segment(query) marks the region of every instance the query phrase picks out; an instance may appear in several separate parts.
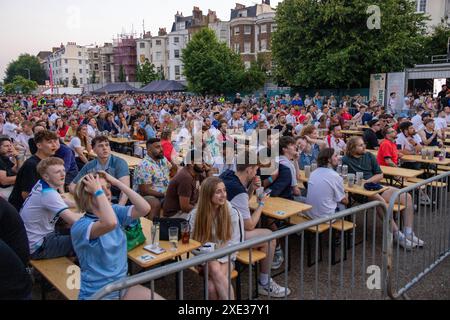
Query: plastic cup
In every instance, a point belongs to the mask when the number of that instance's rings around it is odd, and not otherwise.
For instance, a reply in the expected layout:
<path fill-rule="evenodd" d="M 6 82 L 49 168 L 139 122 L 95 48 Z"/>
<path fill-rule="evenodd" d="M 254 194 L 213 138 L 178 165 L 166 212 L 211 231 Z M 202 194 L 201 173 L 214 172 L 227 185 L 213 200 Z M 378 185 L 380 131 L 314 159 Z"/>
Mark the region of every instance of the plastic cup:
<path fill-rule="evenodd" d="M 168 231 L 169 232 L 169 236 L 170 248 L 171 251 L 176 251 L 178 248 L 178 234 L 179 230 L 178 227 L 170 227 Z"/>
<path fill-rule="evenodd" d="M 338 165 L 336 171 L 339 175 L 342 175 L 342 165 Z"/>
<path fill-rule="evenodd" d="M 434 158 L 434 151 L 432 150 L 428 150 L 428 158 L 429 160 L 433 160 Z"/>
<path fill-rule="evenodd" d="M 421 151 L 421 156 L 422 160 L 426 160 L 427 158 L 427 151 L 424 147 Z"/>
<path fill-rule="evenodd" d="M 190 226 L 188 222 L 182 222 L 181 225 L 181 239 L 183 244 L 189 244 L 190 236 Z"/>
<path fill-rule="evenodd" d="M 311 172 L 314 172 L 317 168 L 317 164 L 316 163 L 312 163 L 311 166 Z"/>
<path fill-rule="evenodd" d="M 159 247 L 160 233 L 160 227 L 159 223 L 154 223 L 151 228 L 151 237 L 152 247 L 155 248 Z"/>
<path fill-rule="evenodd" d="M 356 179 L 355 184 L 359 186 L 362 186 L 363 182 L 363 176 L 364 178 L 363 172 L 357 172 L 356 175 Z"/>
<path fill-rule="evenodd" d="M 304 169 L 305 173 L 305 177 L 308 179 L 309 179 L 311 172 L 311 166 L 307 165 L 305 165 Z"/>
<path fill-rule="evenodd" d="M 355 180 L 355 174 L 348 174 L 348 187 L 350 187 L 350 188 L 354 186 Z"/>
<path fill-rule="evenodd" d="M 342 174 L 343 176 L 347 176 L 348 174 L 348 167 L 347 165 L 343 165 L 342 168 Z"/>

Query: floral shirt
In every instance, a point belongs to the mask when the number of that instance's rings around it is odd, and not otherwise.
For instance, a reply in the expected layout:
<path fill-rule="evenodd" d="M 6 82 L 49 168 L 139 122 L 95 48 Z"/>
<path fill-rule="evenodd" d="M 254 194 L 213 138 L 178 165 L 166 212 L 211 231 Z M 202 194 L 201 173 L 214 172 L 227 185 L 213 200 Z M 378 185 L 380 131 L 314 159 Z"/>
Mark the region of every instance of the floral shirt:
<path fill-rule="evenodd" d="M 150 156 L 146 155 L 140 165 L 135 169 L 134 176 L 134 181 L 133 186 L 137 192 L 139 185 L 151 185 L 151 189 L 157 192 L 166 193 L 169 184 L 170 174 L 170 165 L 166 158 L 159 160 L 153 160 Z"/>

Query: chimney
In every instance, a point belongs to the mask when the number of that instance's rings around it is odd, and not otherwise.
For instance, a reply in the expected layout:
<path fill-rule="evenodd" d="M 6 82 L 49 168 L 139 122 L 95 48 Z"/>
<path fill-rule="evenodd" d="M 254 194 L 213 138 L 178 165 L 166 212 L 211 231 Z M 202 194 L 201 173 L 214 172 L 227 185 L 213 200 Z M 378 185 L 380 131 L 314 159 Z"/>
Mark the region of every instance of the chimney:
<path fill-rule="evenodd" d="M 163 36 L 167 35 L 167 33 L 166 28 L 159 28 L 158 35 L 159 36 Z"/>
<path fill-rule="evenodd" d="M 246 6 L 242 4 L 236 3 L 235 8 L 235 10 L 239 10 L 247 8 L 246 7 Z"/>
<path fill-rule="evenodd" d="M 270 6 L 270 0 L 262 0 L 262 4 L 265 4 Z"/>

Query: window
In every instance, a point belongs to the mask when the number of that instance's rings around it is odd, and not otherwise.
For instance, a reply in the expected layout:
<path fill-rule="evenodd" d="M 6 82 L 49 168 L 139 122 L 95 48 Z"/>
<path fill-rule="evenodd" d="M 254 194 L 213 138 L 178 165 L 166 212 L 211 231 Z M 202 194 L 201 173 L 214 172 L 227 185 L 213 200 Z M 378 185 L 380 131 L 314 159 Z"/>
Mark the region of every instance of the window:
<path fill-rule="evenodd" d="M 162 53 L 160 52 L 156 52 L 156 60 L 161 60 L 162 58 Z"/>
<path fill-rule="evenodd" d="M 260 51 L 266 51 L 267 49 L 267 41 L 268 40 L 265 39 L 261 40 L 260 45 Z"/>
<path fill-rule="evenodd" d="M 68 73 L 68 69 L 66 67 L 65 71 L 66 75 Z"/>
<path fill-rule="evenodd" d="M 98 59 L 98 53 L 94 53 L 94 59 Z"/>
<path fill-rule="evenodd" d="M 240 53 L 240 44 L 239 43 L 235 43 L 234 45 L 234 49 L 236 53 Z"/>
<path fill-rule="evenodd" d="M 78 52 L 78 56 L 81 57 L 81 52 Z"/>
<path fill-rule="evenodd" d="M 79 60 L 79 65 L 82 65 L 82 60 Z"/>
<path fill-rule="evenodd" d="M 177 28 L 177 30 L 184 30 L 185 28 L 185 24 L 183 21 L 182 23 L 178 23 Z"/>
<path fill-rule="evenodd" d="M 277 28 L 277 25 L 276 24 L 272 24 L 271 27 L 271 31 L 272 33 L 276 32 Z"/>
<path fill-rule="evenodd" d="M 238 17 L 247 17 L 247 10 L 243 10 L 238 13 Z"/>
<path fill-rule="evenodd" d="M 140 44 L 140 48 L 143 49 L 145 49 L 145 42 L 141 42 Z"/>
<path fill-rule="evenodd" d="M 83 72 L 83 70 L 81 69 L 79 69 L 79 73 L 82 74 Z"/>
<path fill-rule="evenodd" d="M 238 27 L 234 27 L 234 35 L 239 35 L 240 33 L 240 28 Z"/>
<path fill-rule="evenodd" d="M 79 84 L 83 84 L 83 78 L 80 78 Z"/>
<path fill-rule="evenodd" d="M 251 43 L 249 42 L 245 42 L 244 45 L 244 53 L 250 53 L 251 51 Z"/>
<path fill-rule="evenodd" d="M 426 12 L 427 0 L 417 0 L 416 3 L 417 8 L 417 12 Z"/>
<path fill-rule="evenodd" d="M 107 71 L 107 66 L 105 65 L 103 65 L 103 71 Z"/>
<path fill-rule="evenodd" d="M 174 43 L 177 44 L 179 43 L 179 37 L 174 37 Z"/>
<path fill-rule="evenodd" d="M 252 28 L 250 25 L 245 25 L 244 28 L 244 34 L 251 34 Z"/>
<path fill-rule="evenodd" d="M 64 61 L 65 64 L 68 64 L 68 60 L 66 58 Z"/>
<path fill-rule="evenodd" d="M 175 75 L 180 75 L 180 66 L 178 65 L 176 66 L 175 67 Z"/>
<path fill-rule="evenodd" d="M 156 40 L 156 44 L 157 46 L 161 46 L 161 40 Z"/>
<path fill-rule="evenodd" d="M 98 64 L 94 64 L 94 70 L 99 70 L 99 65 Z"/>
<path fill-rule="evenodd" d="M 174 56 L 175 58 L 179 58 L 180 56 L 180 51 L 178 50 L 174 50 Z"/>
<path fill-rule="evenodd" d="M 263 33 L 267 33 L 267 26 L 265 23 L 264 25 L 261 25 L 260 29 L 262 30 L 259 32 Z"/>

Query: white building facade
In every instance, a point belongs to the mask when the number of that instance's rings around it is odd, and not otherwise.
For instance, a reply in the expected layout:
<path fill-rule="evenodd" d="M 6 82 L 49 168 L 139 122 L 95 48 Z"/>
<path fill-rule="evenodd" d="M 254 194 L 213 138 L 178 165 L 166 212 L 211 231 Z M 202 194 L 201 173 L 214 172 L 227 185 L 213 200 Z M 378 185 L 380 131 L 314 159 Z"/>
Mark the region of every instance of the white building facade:
<path fill-rule="evenodd" d="M 52 69 L 52 76 L 54 85 L 62 85 L 70 87 L 73 87 L 73 78 L 76 77 L 78 86 L 82 86 L 89 83 L 90 68 L 89 67 L 89 57 L 87 48 L 79 45 L 73 42 L 68 42 L 66 46 L 62 46 L 47 57 L 48 70 Z"/>

